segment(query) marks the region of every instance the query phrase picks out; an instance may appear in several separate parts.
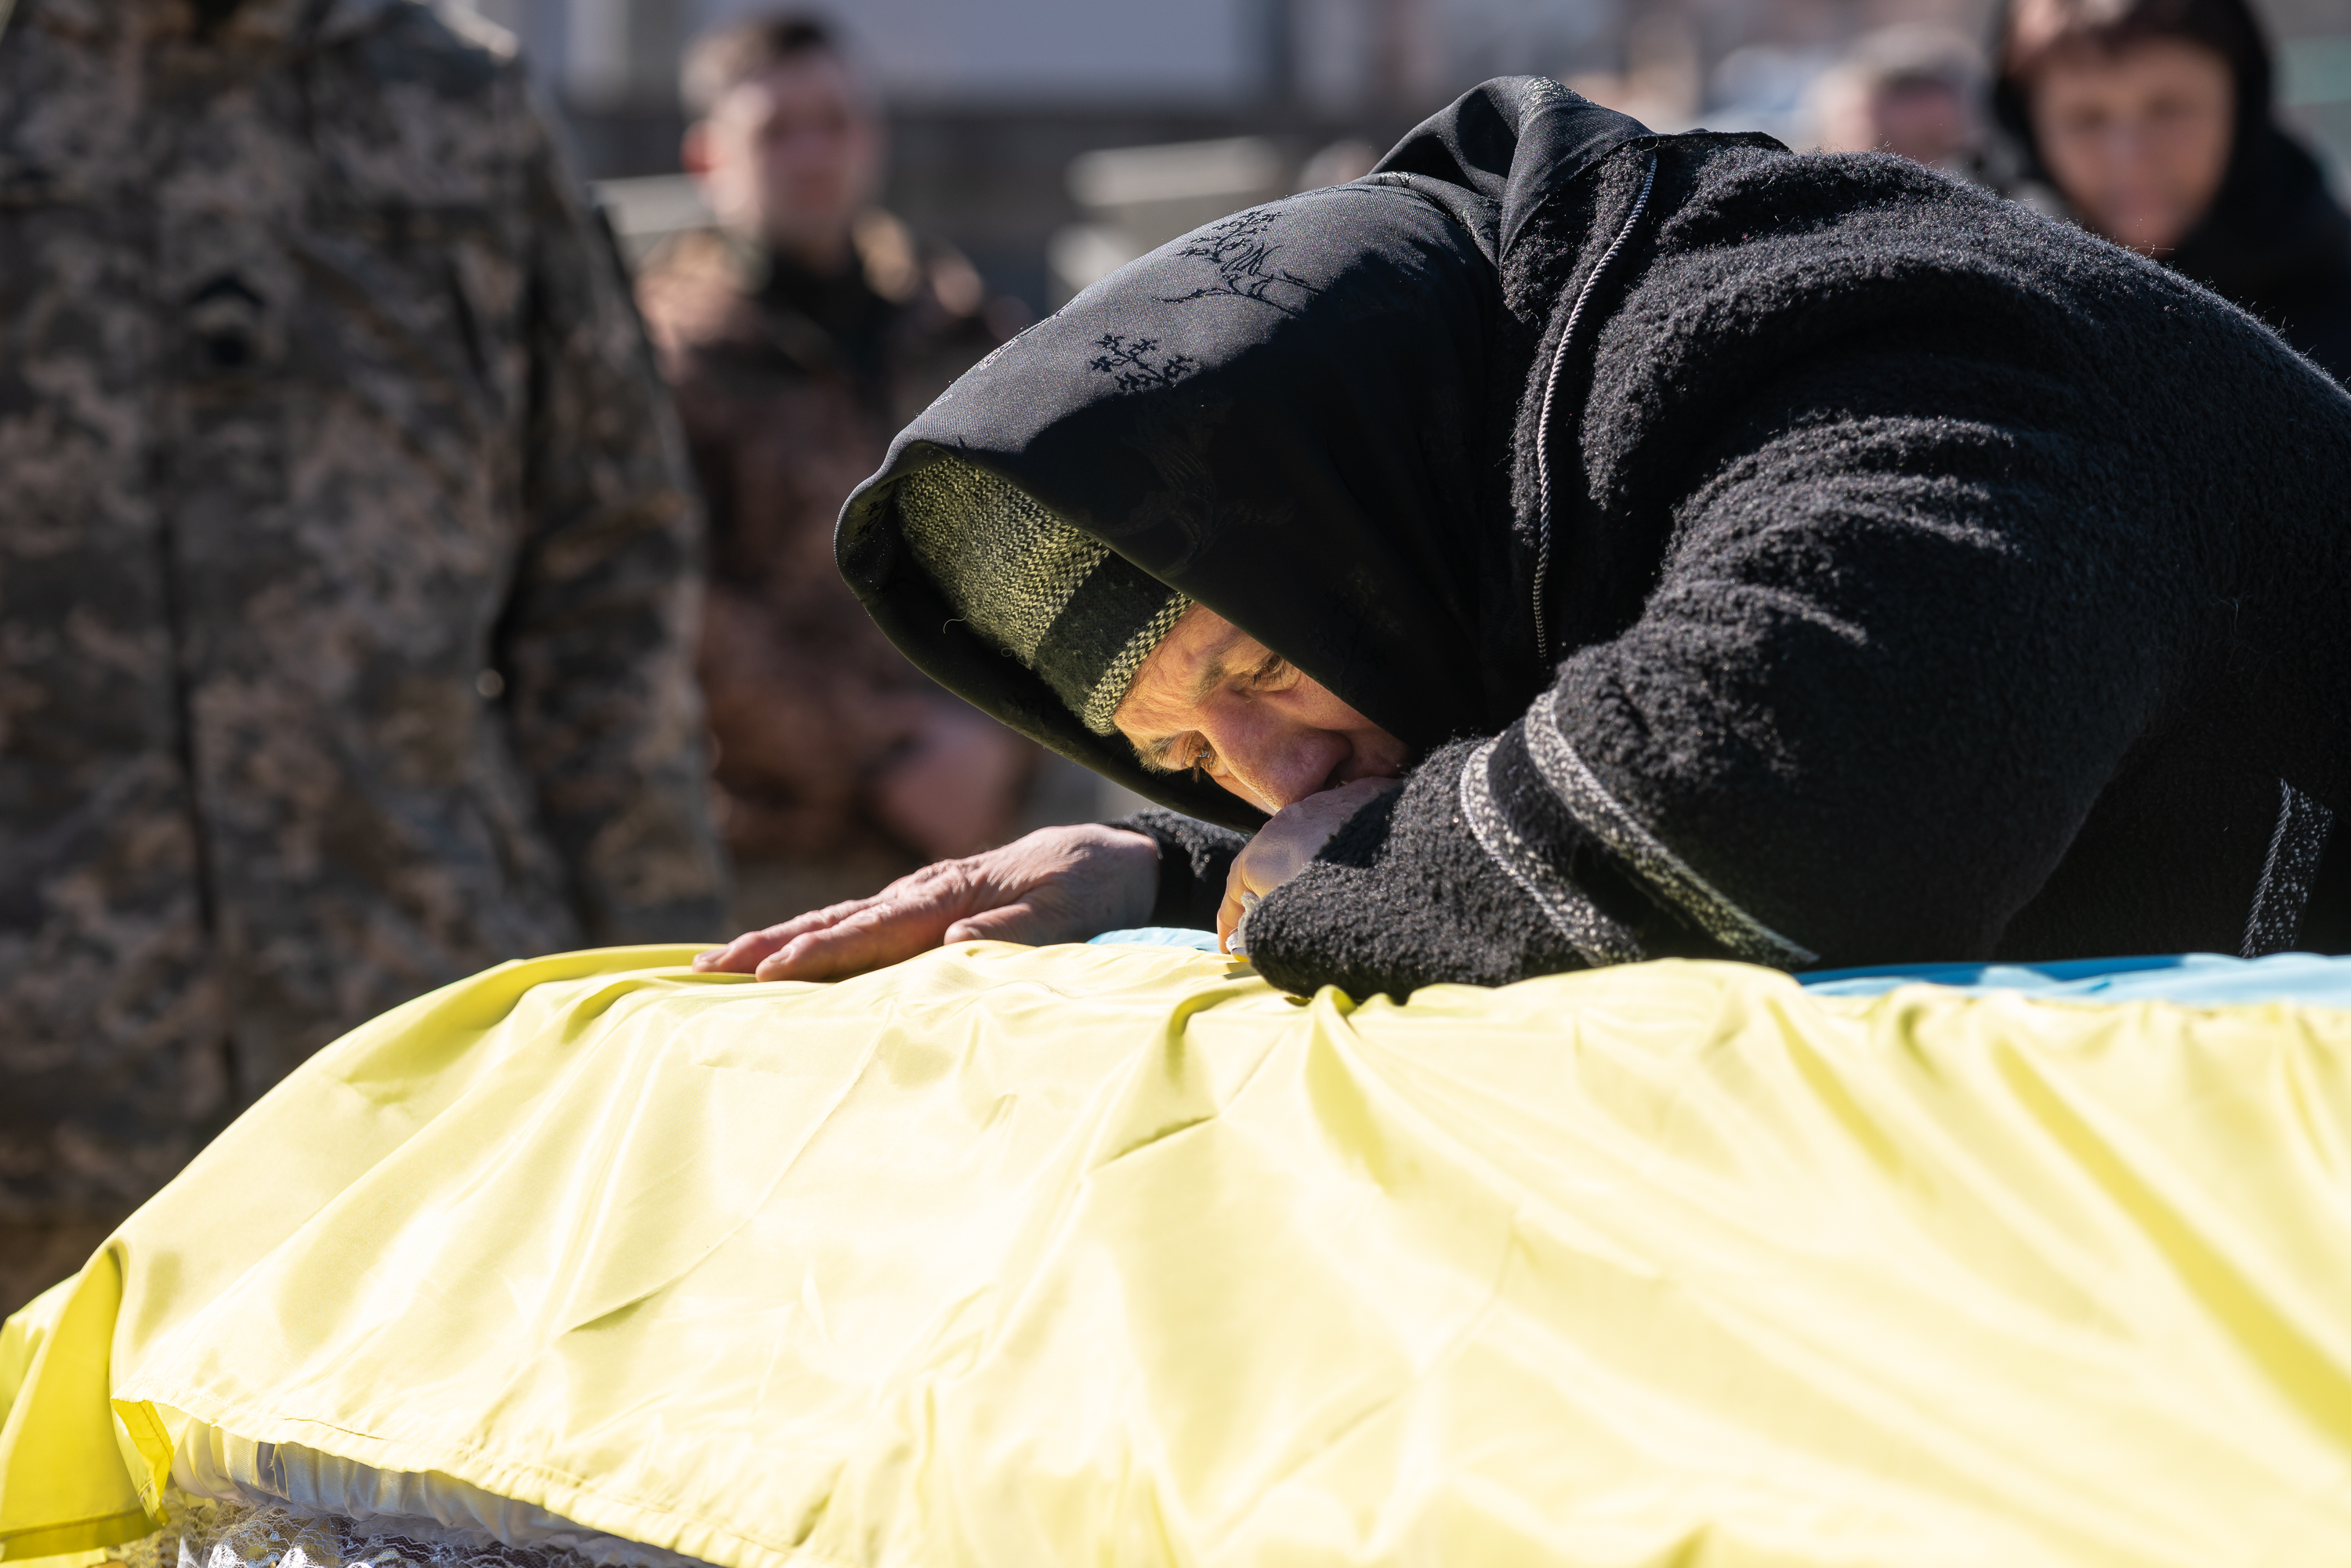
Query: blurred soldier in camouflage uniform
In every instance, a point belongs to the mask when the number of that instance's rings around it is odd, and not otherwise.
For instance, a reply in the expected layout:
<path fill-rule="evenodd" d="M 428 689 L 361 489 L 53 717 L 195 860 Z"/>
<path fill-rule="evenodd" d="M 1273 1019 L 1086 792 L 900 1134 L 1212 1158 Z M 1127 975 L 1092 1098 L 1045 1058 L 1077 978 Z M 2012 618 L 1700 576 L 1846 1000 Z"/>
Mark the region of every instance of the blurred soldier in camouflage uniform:
<path fill-rule="evenodd" d="M 878 632 L 841 579 L 831 550 L 834 519 L 850 489 L 880 465 L 889 437 L 998 340 L 985 320 L 981 279 L 959 255 L 921 242 L 871 201 L 879 178 L 881 130 L 875 111 L 820 24 L 799 17 L 759 17 L 732 24 L 697 42 L 685 63 L 684 95 L 695 115 L 684 154 L 718 220 L 717 229 L 684 235 L 651 258 L 638 292 L 674 386 L 711 511 L 715 559 L 701 667 L 716 738 L 727 835 L 745 876 L 744 918 L 756 925 L 797 914 L 805 904 L 869 893 L 896 873 L 1008 838 L 1035 749 L 926 680 Z M 778 908 L 749 908 L 764 888 Z"/>
<path fill-rule="evenodd" d="M 475 36 L 409 0 L 20 0 L 0 42 L 0 1291 L 20 1293 L 61 1272 L 241 1106 L 337 1034 L 396 1003 L 502 959 L 584 945 L 721 936 L 721 865 L 707 822 L 701 714 L 690 674 L 699 528 L 676 437 L 610 247 L 551 147 L 503 35 Z"/>

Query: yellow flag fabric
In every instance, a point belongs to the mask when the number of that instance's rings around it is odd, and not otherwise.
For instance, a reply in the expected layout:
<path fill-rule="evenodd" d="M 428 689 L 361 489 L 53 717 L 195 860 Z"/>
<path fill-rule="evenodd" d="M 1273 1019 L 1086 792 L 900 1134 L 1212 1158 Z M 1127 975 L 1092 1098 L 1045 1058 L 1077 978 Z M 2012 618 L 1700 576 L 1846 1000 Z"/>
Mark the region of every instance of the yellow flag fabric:
<path fill-rule="evenodd" d="M 1811 998 L 1784 976 L 1729 964 L 1664 963 L 1393 1001 L 1289 1000 L 1227 960 L 1192 951 L 969 945 L 838 986 L 761 986 L 683 970 L 685 949 L 591 952 L 505 967 L 396 1010 L 325 1051 L 237 1123 L 74 1281 L 14 1319 L 0 1342 L 0 1544 L 10 1561 L 103 1546 L 142 1530 L 173 1452 L 269 1453 L 276 1472 L 466 1491 L 733 1568 L 863 1564 L 2196 1564 L 2351 1563 L 2351 1015 L 2287 1007 L 2086 1006 L 1910 988 L 1872 999 Z"/>

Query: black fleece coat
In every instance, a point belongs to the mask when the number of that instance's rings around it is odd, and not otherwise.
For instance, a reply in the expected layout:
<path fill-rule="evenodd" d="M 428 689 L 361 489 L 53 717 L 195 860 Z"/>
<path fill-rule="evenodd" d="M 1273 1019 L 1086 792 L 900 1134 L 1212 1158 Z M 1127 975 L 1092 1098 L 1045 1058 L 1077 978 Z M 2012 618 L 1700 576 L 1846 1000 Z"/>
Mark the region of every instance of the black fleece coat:
<path fill-rule="evenodd" d="M 2351 401 L 2258 324 L 2179 276 L 2014 205 L 1886 156 L 1802 157 L 1699 137 L 1658 144 L 1656 191 L 1565 424 L 1580 455 L 1562 528 L 1559 612 L 1568 654 L 1551 690 L 1492 744 L 1467 738 L 1426 758 L 1398 797 L 1359 813 L 1306 873 L 1263 900 L 1245 933 L 1259 969 L 1293 990 L 1332 982 L 1358 996 L 1669 954 L 1733 955 L 1792 967 L 2193 950 L 2256 953 L 2343 936 L 2340 853 L 2319 870 L 2351 751 Z M 1556 331 L 1580 281 L 1625 223 L 1650 154 L 1627 148 L 1505 262 L 1505 297 Z M 1239 837 L 1162 818 L 1164 920 L 1207 923 Z M 1529 409 L 1541 396 L 1541 359 L 1518 400 L 1517 491 L 1533 506 Z"/>
<path fill-rule="evenodd" d="M 1267 977 L 1301 992 L 1331 982 L 1358 996 L 1674 955 L 1723 955 L 1792 967 L 2204 949 L 2255 953 L 2336 937 L 2344 855 L 2325 855 L 2351 769 L 2351 398 L 2249 316 L 2175 274 L 2022 206 L 1887 156 L 1800 157 L 1754 137 L 1608 135 L 1549 186 L 1527 138 L 1593 119 L 1547 83 L 1502 81 L 1468 96 L 1365 182 L 1499 193 L 1500 228 L 1479 230 L 1481 197 L 1450 202 L 1469 225 L 1446 254 L 1489 257 L 1482 415 L 1391 433 L 1405 474 L 1464 474 L 1502 515 L 1437 574 L 1475 583 L 1497 651 L 1457 684 L 1455 716 L 1395 795 L 1362 811 L 1246 922 L 1248 950 Z M 894 547 L 893 485 L 944 453 L 995 468 L 1147 570 L 1213 606 L 1401 735 L 1380 702 L 1430 728 L 1397 649 L 1285 622 L 1280 592 L 1302 608 L 1376 566 L 1398 617 L 1416 591 L 1392 550 L 1359 567 L 1332 528 L 1411 528 L 1414 516 L 1365 491 L 1383 453 L 1332 451 L 1322 560 L 1235 575 L 1253 536 L 1287 549 L 1301 537 L 1272 498 L 1234 521 L 1220 486 L 1249 483 L 1258 421 L 1222 413 L 1262 378 L 1307 375 L 1278 334 L 1344 304 L 1345 267 L 1312 273 L 1281 313 L 1232 314 L 1278 335 L 1150 390 L 1113 387 L 1071 350 L 1133 317 L 1166 331 L 1195 330 L 1198 237 L 1099 286 L 935 404 L 844 512 L 840 554 L 853 586 L 916 663 L 992 713 L 1194 813 L 1244 814 L 1083 733 L 1027 670 L 974 642 Z M 1155 812 L 1135 821 L 1162 843 L 1161 921 L 1207 925 L 1240 834 Z M 1343 229 L 1364 203 L 1332 200 L 1267 219 L 1308 256 L 1324 208 Z M 1389 293 L 1353 297 L 1376 331 L 1416 333 Z M 1297 471 L 1313 430 L 1272 410 Z M 1430 291 L 1428 312 L 1468 309 L 1468 297 Z"/>

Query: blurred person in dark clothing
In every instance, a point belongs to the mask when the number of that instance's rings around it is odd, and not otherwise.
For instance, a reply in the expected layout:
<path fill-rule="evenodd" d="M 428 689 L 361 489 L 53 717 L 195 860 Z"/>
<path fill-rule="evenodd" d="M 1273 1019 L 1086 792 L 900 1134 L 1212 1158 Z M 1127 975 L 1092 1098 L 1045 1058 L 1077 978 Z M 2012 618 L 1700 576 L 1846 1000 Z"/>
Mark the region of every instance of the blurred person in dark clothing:
<path fill-rule="evenodd" d="M 921 240 L 873 202 L 883 160 L 883 131 L 872 101 L 824 26 L 808 18 L 771 16 L 736 22 L 701 39 L 688 53 L 682 86 L 692 115 L 683 157 L 715 214 L 716 227 L 682 235 L 649 259 L 638 292 L 667 374 L 674 386 L 709 507 L 715 551 L 701 659 L 727 835 L 757 890 L 761 862 L 794 867 L 800 882 L 836 867 L 840 896 L 868 891 L 877 861 L 967 853 L 1008 836 L 1037 749 L 923 677 L 873 626 L 832 566 L 833 522 L 846 496 L 879 462 L 892 434 L 998 342 L 979 277 L 960 255 Z"/>
<path fill-rule="evenodd" d="M 1823 75 L 1815 87 L 1810 106 L 1820 147 L 1826 152 L 1889 152 L 1920 163 L 1956 172 L 1970 170 L 1981 145 L 1980 104 L 1984 73 L 1980 54 L 1964 37 L 1939 28 L 1907 24 L 1884 28 L 1859 40 L 1843 61 Z"/>
<path fill-rule="evenodd" d="M 2271 54 L 2257 20 L 2241 0 L 2014 0 L 1999 16 L 1994 115 L 2017 152 L 2019 194 L 2044 193 L 2087 227 L 2202 283 L 2264 320 L 2341 382 L 2351 376 L 2351 220 L 2331 197 L 2316 159 L 2274 122 Z"/>

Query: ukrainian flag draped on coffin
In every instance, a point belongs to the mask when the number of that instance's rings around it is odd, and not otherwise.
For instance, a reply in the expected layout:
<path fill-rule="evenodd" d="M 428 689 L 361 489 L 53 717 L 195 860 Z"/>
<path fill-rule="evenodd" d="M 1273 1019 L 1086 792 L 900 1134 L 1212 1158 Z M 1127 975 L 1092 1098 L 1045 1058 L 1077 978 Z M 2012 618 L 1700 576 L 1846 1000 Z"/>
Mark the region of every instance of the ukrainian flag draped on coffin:
<path fill-rule="evenodd" d="M 865 1563 L 2230 1563 L 2351 1562 L 2351 1013 L 2287 1006 L 2093 1005 L 1909 987 L 1876 998 L 1810 996 L 1784 975 L 1677 961 L 1392 1000 L 1287 999 L 1228 960 L 1193 951 L 970 945 L 838 986 L 763 986 L 685 971 L 684 949 L 609 950 L 507 966 L 398 1009 L 327 1049 L 238 1123 L 76 1279 L 13 1320 L 0 1348 L 0 1542 L 9 1562 L 101 1547 L 145 1531 L 172 1473 L 299 1475 L 312 1502 L 483 1498 L 735 1568 Z"/>

